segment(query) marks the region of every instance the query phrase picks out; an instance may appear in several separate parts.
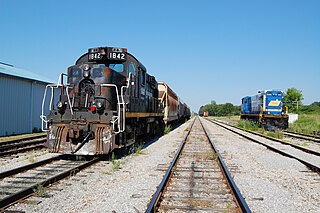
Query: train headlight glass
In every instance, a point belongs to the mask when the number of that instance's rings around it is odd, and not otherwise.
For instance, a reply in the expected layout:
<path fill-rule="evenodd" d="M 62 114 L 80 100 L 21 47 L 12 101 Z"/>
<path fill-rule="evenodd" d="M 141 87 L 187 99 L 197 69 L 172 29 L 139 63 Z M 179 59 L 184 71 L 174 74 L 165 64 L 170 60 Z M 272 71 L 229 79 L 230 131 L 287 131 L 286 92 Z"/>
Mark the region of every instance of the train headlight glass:
<path fill-rule="evenodd" d="M 89 78 L 90 76 L 90 70 L 84 70 L 83 75 L 84 78 Z"/>
<path fill-rule="evenodd" d="M 58 109 L 62 109 L 63 108 L 63 104 L 60 100 L 57 105 Z"/>
<path fill-rule="evenodd" d="M 103 107 L 103 102 L 102 101 L 98 101 L 97 100 L 96 105 L 98 109 L 102 109 Z"/>
<path fill-rule="evenodd" d="M 90 70 L 90 66 L 88 64 L 84 64 L 83 66 L 83 70 L 86 71 Z"/>

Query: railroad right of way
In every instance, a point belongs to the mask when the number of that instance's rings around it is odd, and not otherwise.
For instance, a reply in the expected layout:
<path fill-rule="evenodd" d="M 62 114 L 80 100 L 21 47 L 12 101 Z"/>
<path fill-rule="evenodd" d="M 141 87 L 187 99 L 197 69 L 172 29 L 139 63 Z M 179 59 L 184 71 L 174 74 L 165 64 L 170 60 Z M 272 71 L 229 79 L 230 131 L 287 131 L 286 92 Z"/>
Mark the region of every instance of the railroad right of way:
<path fill-rule="evenodd" d="M 102 161 L 52 187 L 47 191 L 49 198 L 37 197 L 28 198 L 26 202 L 17 204 L 7 210 L 17 210 L 31 212 L 145 212 L 154 194 L 182 141 L 189 130 L 192 119 L 180 127 L 161 137 L 150 142 L 137 153 L 116 160 L 119 164 L 119 168 L 114 168 L 114 163 L 107 161 Z M 208 121 L 203 120 L 204 125 L 208 132 L 210 138 L 217 148 L 248 205 L 253 212 L 320 212 L 320 179 L 319 174 L 313 172 L 300 162 L 273 152 L 261 145 L 253 143 Z"/>

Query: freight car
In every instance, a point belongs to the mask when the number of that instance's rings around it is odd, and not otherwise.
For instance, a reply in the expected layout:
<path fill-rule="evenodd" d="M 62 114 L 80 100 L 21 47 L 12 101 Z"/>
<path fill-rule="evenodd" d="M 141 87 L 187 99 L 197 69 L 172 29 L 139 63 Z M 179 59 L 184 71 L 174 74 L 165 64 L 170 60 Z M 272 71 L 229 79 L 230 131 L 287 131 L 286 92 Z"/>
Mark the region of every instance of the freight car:
<path fill-rule="evenodd" d="M 203 113 L 203 117 L 208 117 L 209 116 L 209 112 L 208 111 L 204 111 Z"/>
<path fill-rule="evenodd" d="M 241 113 L 240 118 L 250 120 L 257 122 L 262 126 L 267 129 L 273 129 L 277 128 L 284 129 L 288 128 L 288 116 L 287 112 L 284 112 L 283 105 L 283 91 L 277 90 L 265 90 L 254 96 L 247 96 L 242 99 L 241 109 Z"/>
<path fill-rule="evenodd" d="M 164 115 L 163 120 L 165 124 L 182 121 L 189 119 L 191 115 L 189 107 L 184 103 L 182 99 L 178 97 L 174 91 L 164 82 L 158 82 L 159 97 L 159 101 L 160 107 L 161 108 Z"/>
<path fill-rule="evenodd" d="M 43 108 L 46 101 L 50 99 L 50 113 L 46 116 L 42 113 L 41 118 L 46 126 L 48 133 L 46 145 L 51 152 L 56 152 L 70 154 L 94 155 L 111 153 L 116 148 L 129 146 L 134 143 L 138 138 L 158 132 L 164 123 L 169 119 L 172 121 L 179 119 L 179 116 L 175 117 L 171 117 L 163 111 L 167 107 L 178 113 L 174 115 L 179 115 L 178 111 L 179 103 L 174 101 L 179 100 L 178 96 L 174 93 L 174 100 L 168 101 L 162 108 L 160 104 L 158 84 L 154 76 L 149 75 L 144 65 L 137 60 L 132 54 L 128 53 L 126 48 L 104 47 L 91 48 L 76 61 L 75 65 L 69 67 L 66 74 L 61 74 L 58 85 L 48 85 L 45 92 L 42 107 Z M 47 98 L 47 90 L 51 90 L 51 97 Z M 57 96 L 58 93 L 59 100 L 55 100 Z M 68 81 L 64 85 L 64 79 Z M 57 103 L 56 107 L 53 103 Z"/>

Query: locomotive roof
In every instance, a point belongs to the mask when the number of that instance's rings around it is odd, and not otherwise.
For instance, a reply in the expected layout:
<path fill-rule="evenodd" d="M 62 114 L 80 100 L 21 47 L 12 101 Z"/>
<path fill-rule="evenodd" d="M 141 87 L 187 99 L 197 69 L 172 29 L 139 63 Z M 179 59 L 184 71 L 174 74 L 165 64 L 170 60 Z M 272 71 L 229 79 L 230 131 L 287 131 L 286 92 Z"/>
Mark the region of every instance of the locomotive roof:
<path fill-rule="evenodd" d="M 85 53 L 81 56 L 79 57 L 75 63 L 75 65 L 84 63 L 88 63 L 89 62 L 88 58 L 88 54 L 90 53 L 86 52 L 88 53 Z M 133 55 L 132 54 L 127 52 L 127 56 L 128 55 L 138 62 L 140 68 L 143 68 L 141 69 L 146 70 L 145 66 Z"/>

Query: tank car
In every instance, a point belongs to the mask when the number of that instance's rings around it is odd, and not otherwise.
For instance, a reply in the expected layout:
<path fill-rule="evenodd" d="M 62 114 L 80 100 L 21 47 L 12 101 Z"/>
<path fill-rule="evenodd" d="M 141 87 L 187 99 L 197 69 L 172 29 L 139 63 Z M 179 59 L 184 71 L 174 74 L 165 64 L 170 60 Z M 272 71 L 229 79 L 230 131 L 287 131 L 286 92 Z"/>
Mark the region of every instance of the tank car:
<path fill-rule="evenodd" d="M 247 96 L 242 99 L 241 109 L 241 113 L 240 118 L 250 120 L 257 122 L 262 126 L 267 129 L 272 129 L 277 128 L 284 129 L 288 128 L 288 116 L 287 112 L 284 112 L 283 105 L 283 97 L 284 93 L 280 90 L 265 90 L 254 96 Z"/>
<path fill-rule="evenodd" d="M 51 152 L 57 152 L 61 153 L 91 155 L 106 154 L 117 148 L 133 144 L 137 138 L 141 137 L 146 134 L 152 134 L 158 131 L 163 121 L 163 113 L 159 105 L 158 94 L 159 96 L 158 85 L 155 77 L 148 74 L 146 69 L 132 54 L 128 53 L 126 48 L 104 47 L 91 48 L 76 61 L 75 65 L 69 67 L 66 74 L 61 74 L 59 83 L 55 85 L 48 85 L 44 95 L 43 105 L 49 98 L 50 104 L 50 113 L 46 116 L 40 116 L 46 125 L 48 131 L 47 142 L 46 144 Z M 51 97 L 47 98 L 47 90 L 51 90 Z"/>

